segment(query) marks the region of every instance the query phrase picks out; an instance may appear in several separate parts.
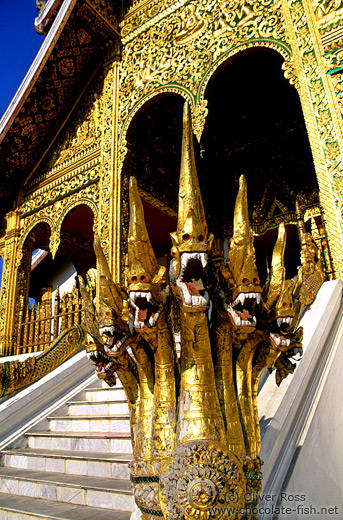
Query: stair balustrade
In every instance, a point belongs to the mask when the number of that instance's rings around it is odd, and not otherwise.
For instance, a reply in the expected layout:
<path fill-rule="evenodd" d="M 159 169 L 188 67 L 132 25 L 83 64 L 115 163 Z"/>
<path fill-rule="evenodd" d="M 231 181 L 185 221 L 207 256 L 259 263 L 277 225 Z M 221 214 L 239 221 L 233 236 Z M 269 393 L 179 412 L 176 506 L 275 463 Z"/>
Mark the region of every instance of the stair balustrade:
<path fill-rule="evenodd" d="M 51 287 L 43 290 L 40 300 L 41 301 L 23 304 L 19 313 L 17 342 L 17 354 L 29 353 L 46 350 L 59 335 L 66 330 L 82 323 L 82 300 L 75 284 L 71 293 L 64 293 L 61 298 L 58 285 L 53 299 Z"/>

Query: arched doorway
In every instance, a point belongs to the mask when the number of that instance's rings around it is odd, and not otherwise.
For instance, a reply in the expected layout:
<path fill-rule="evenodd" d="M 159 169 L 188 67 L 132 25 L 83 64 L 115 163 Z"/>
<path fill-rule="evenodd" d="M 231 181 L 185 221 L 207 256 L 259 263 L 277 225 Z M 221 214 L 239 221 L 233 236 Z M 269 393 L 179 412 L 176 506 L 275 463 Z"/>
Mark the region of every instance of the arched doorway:
<path fill-rule="evenodd" d="M 205 98 L 208 102 L 208 115 L 200 144 L 194 139 L 197 170 L 209 228 L 216 238 L 224 239 L 231 236 L 234 204 L 237 193 L 239 175 L 245 174 L 248 185 L 250 219 L 256 238 L 257 261 L 262 281 L 265 279 L 277 233 L 278 222 L 285 221 L 287 230 L 286 265 L 288 278 L 295 275 L 300 261 L 300 248 L 297 236 L 295 202 L 298 197 L 303 214 L 309 211 L 315 217 L 317 228 L 323 230 L 319 206 L 318 185 L 298 93 L 284 76 L 282 68 L 283 58 L 274 51 L 267 49 L 254 49 L 237 55 L 223 64 L 212 76 L 205 90 Z M 128 219 L 128 203 L 127 188 L 129 175 L 136 176 L 143 198 L 161 211 L 177 214 L 177 201 L 181 148 L 183 97 L 164 94 L 153 99 L 142 108 L 131 123 L 127 134 L 128 150 L 123 169 L 123 216 Z M 154 225 L 153 221 L 147 229 L 152 232 Z M 166 241 L 164 245 L 165 254 L 169 252 Z M 123 232 L 123 247 L 125 251 L 125 232 Z M 310 230 L 311 219 L 306 224 Z M 163 236 L 163 228 L 157 232 Z"/>
<path fill-rule="evenodd" d="M 54 256 L 50 253 L 51 241 L 51 229 L 47 223 L 40 223 L 32 229 L 27 237 L 23 246 L 23 258 L 19 271 L 19 284 L 18 313 L 17 353 L 23 353 L 45 350 L 62 332 L 80 323 L 82 318 L 81 313 L 82 304 L 77 284 L 77 273 L 85 276 L 90 269 L 95 269 L 96 265 L 95 255 L 93 249 L 93 224 L 94 216 L 92 210 L 86 205 L 79 205 L 68 212 L 63 221 L 59 235 L 59 246 Z"/>
<path fill-rule="evenodd" d="M 129 214 L 128 199 L 128 183 L 130 175 L 136 177 L 142 198 L 148 232 L 156 256 L 163 264 L 165 256 L 169 254 L 171 246 L 169 233 L 176 230 L 178 190 L 178 181 L 180 166 L 182 118 L 182 111 L 184 100 L 181 96 L 164 94 L 154 98 L 140 110 L 132 121 L 127 133 L 127 146 L 128 150 L 123 167 L 122 184 L 122 213 L 124 217 L 124 224 L 122 232 L 122 250 L 126 252 L 127 242 L 126 232 Z"/>
<path fill-rule="evenodd" d="M 316 208 L 320 220 L 318 185 L 313 163 L 312 156 L 298 93 L 284 76 L 282 68 L 283 58 L 276 52 L 264 49 L 255 49 L 237 55 L 222 65 L 211 78 L 205 91 L 205 97 L 208 101 L 208 115 L 198 152 L 198 173 L 210 229 L 219 238 L 231 237 L 232 232 L 233 210 L 238 188 L 239 175 L 244 174 L 247 180 L 248 188 L 250 221 L 256 236 L 255 244 L 260 275 L 264 280 L 277 234 L 277 227 L 280 221 L 285 221 L 288 235 L 285 258 L 288 278 L 296 274 L 300 260 L 296 221 L 295 201 L 298 197 L 303 215 L 310 208 Z M 306 224 L 310 228 L 310 221 Z"/>

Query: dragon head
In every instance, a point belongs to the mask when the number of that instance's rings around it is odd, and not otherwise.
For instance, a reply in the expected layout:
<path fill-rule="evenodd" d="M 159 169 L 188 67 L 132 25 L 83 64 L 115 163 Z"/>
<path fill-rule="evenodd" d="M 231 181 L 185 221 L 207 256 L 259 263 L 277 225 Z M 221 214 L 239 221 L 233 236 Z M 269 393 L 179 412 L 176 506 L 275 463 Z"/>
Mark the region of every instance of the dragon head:
<path fill-rule="evenodd" d="M 263 290 L 261 322 L 266 328 L 269 334 L 272 344 L 276 349 L 290 346 L 290 339 L 289 335 L 295 316 L 294 301 L 293 303 L 294 280 L 285 280 L 286 270 L 284 264 L 284 259 L 286 240 L 286 229 L 282 222 L 279 227 L 277 240 L 274 246 L 271 265 L 270 274 Z"/>
<path fill-rule="evenodd" d="M 131 176 L 129 189 L 130 205 L 130 218 L 128 238 L 128 267 L 126 273 L 128 284 L 129 301 L 131 306 L 131 312 L 129 316 L 130 331 L 134 329 L 139 330 L 155 327 L 160 316 L 166 304 L 169 293 L 169 288 L 166 277 L 166 268 L 159 265 L 155 256 L 148 234 L 145 223 L 143 206 L 139 194 L 136 179 Z"/>
<path fill-rule="evenodd" d="M 80 290 L 83 300 L 84 310 L 85 326 L 88 340 L 86 344 L 86 349 L 89 359 L 95 364 L 97 373 L 100 378 L 109 380 L 113 374 L 116 368 L 116 363 L 113 358 L 117 356 L 119 352 L 125 348 L 130 337 L 126 314 L 126 310 L 128 306 L 126 293 L 119 288 L 113 281 L 111 273 L 105 256 L 101 246 L 99 237 L 95 233 L 94 244 L 94 250 L 97 257 L 99 268 L 99 286 L 97 311 L 94 304 L 92 296 L 86 288 L 83 280 L 81 276 L 78 277 Z"/>
<path fill-rule="evenodd" d="M 259 276 L 256 265 L 255 252 L 248 214 L 247 185 L 245 178 L 242 174 L 239 180 L 239 189 L 235 205 L 233 235 L 231 239 L 229 253 L 226 266 L 223 262 L 220 266 L 221 274 L 225 282 L 220 293 L 221 304 L 231 321 L 237 332 L 249 333 L 255 330 L 257 323 L 257 319 L 255 313 L 255 308 L 261 303 L 261 289 Z"/>
<path fill-rule="evenodd" d="M 170 281 L 172 282 L 174 291 L 181 300 L 184 307 L 203 309 L 209 307 L 209 297 L 206 287 L 206 273 L 208 261 L 208 255 L 213 239 L 213 235 L 209 234 L 196 170 L 193 143 L 193 136 L 190 107 L 185 102 L 183 114 L 183 131 L 179 190 L 179 200 L 177 230 L 171 236 L 173 246 L 171 251 L 172 259 L 170 265 Z"/>

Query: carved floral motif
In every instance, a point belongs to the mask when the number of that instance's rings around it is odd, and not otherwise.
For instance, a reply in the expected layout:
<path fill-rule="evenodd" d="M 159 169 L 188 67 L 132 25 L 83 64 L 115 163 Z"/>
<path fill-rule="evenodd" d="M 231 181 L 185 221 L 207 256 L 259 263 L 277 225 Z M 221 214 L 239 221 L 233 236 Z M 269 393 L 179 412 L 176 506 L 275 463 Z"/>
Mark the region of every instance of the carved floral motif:
<path fill-rule="evenodd" d="M 204 110 L 203 92 L 207 81 L 203 81 L 219 63 L 238 51 L 239 47 L 259 41 L 261 45 L 277 48 L 288 59 L 290 54 L 281 13 L 281 3 L 268 0 L 262 3 L 237 0 L 226 1 L 220 0 L 210 0 L 210 2 L 198 3 L 191 2 L 162 19 L 158 25 L 149 26 L 139 34 L 139 37 L 124 45 L 120 75 L 119 119 L 119 134 L 123 140 L 130 120 L 134 114 L 146 100 L 163 91 L 176 92 Z M 203 115 L 196 129 L 199 136 L 205 119 Z"/>

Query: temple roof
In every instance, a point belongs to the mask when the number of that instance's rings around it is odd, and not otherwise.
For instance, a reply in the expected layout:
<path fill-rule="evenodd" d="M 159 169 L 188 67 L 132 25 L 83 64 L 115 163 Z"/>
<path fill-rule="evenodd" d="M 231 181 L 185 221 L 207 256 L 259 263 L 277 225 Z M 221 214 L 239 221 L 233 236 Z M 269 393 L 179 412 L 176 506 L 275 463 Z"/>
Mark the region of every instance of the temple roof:
<path fill-rule="evenodd" d="M 103 62 L 108 50 L 118 38 L 117 21 L 120 13 L 116 12 L 114 3 L 106 2 L 105 8 L 99 0 L 50 0 L 42 9 L 36 21 L 36 28 L 48 33 L 33 63 L 0 122 L 0 205 L 2 215 L 12 209 L 13 201 L 18 197 L 21 185 L 33 172 L 39 163 L 43 151 L 49 147 L 58 133 L 97 70 Z"/>

